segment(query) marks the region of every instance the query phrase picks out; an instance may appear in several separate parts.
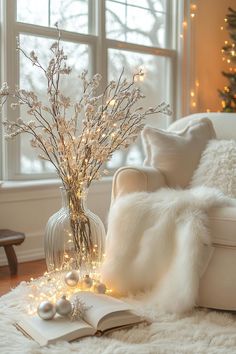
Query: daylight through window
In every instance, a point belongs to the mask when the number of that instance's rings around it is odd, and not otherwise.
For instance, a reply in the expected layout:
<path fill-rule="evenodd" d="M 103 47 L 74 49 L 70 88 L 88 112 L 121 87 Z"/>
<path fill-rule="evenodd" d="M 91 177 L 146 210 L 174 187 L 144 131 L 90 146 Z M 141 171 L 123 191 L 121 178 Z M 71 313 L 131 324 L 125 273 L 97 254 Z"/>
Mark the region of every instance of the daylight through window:
<path fill-rule="evenodd" d="M 35 51 L 43 63 L 47 61 L 48 49 L 57 36 L 54 24 L 57 22 L 61 30 L 64 50 L 68 56 L 70 65 L 74 69 L 69 80 L 61 83 L 61 89 L 73 98 L 80 94 L 77 76 L 83 69 L 87 69 L 91 75 L 97 72 L 102 74 L 104 87 L 107 81 L 113 78 L 117 79 L 123 67 L 126 76 L 130 76 L 136 71 L 142 68 L 144 75 L 138 83 L 146 96 L 145 107 L 153 106 L 164 100 L 174 106 L 175 99 L 174 92 L 176 81 L 174 69 L 176 57 L 175 32 L 176 1 L 172 0 L 19 0 L 2 0 L 2 35 L 4 46 L 4 54 L 1 61 L 2 73 L 2 79 L 8 82 L 11 87 L 15 85 L 38 92 L 42 101 L 46 101 L 45 90 L 46 84 L 42 79 L 40 71 L 29 63 L 26 58 L 15 50 L 17 41 L 26 52 Z M 29 137 L 22 134 L 16 141 L 7 143 L 5 171 L 4 177 L 11 179 L 27 179 L 52 177 L 54 172 L 51 164 L 38 159 L 36 154 L 30 146 Z M 123 165 L 130 164 L 141 164 L 143 160 L 142 144 L 140 140 L 127 151 L 117 151 L 114 156 L 107 164 L 107 168 L 112 171 Z M 27 117 L 27 111 L 12 111 L 8 105 L 5 114 L 12 119 L 16 119 L 20 116 Z M 160 119 L 152 118 L 146 122 L 160 127 Z M 162 127 L 166 125 L 163 117 Z"/>

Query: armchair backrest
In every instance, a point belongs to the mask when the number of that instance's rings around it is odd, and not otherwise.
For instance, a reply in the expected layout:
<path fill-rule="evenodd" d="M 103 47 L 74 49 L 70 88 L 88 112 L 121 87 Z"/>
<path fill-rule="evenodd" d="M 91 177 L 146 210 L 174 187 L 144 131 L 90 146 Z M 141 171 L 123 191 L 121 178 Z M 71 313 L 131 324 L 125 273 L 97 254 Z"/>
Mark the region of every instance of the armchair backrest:
<path fill-rule="evenodd" d="M 167 130 L 170 131 L 179 131 L 185 128 L 186 125 L 192 120 L 201 118 L 205 117 L 209 118 L 212 122 L 216 133 L 217 139 L 235 139 L 236 141 L 236 113 L 219 113 L 211 112 L 209 113 L 198 113 L 187 116 L 176 121 L 169 126 Z"/>

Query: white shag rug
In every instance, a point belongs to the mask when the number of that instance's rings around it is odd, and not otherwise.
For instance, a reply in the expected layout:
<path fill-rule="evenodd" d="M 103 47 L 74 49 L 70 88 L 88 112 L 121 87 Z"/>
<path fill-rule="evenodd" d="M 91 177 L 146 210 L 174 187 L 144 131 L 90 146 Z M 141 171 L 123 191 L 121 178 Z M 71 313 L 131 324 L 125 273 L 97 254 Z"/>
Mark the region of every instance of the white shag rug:
<path fill-rule="evenodd" d="M 55 345 L 47 347 L 41 347 L 35 342 L 25 337 L 13 326 L 13 321 L 20 317 L 27 304 L 27 297 L 29 292 L 29 288 L 27 284 L 23 282 L 14 290 L 0 298 L 0 353 L 3 354 L 53 354 L 66 354 L 70 353 L 93 354 L 172 354 L 182 353 L 217 354 L 236 353 L 236 315 L 230 313 L 207 310 L 196 310 L 184 315 L 163 314 L 157 307 L 152 307 L 141 300 L 129 300 L 136 308 L 140 314 L 144 315 L 150 319 L 151 325 L 146 325 L 142 324 L 133 328 L 114 332 L 102 337 L 88 337 L 73 343 L 59 342 Z"/>

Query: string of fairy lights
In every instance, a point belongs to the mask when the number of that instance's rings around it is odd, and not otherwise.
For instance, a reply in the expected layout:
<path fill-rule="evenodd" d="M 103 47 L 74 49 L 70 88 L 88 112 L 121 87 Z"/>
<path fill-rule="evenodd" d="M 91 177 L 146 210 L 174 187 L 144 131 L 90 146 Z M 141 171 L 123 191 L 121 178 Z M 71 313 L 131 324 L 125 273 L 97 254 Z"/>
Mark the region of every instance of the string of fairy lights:
<path fill-rule="evenodd" d="M 41 278 L 35 279 L 31 278 L 29 285 L 29 290 L 26 309 L 28 315 L 34 315 L 38 314 L 42 319 L 52 319 L 56 313 L 56 307 L 64 308 L 65 305 L 67 308 L 69 299 L 71 303 L 71 313 L 76 303 L 78 306 L 78 299 L 73 303 L 73 299 L 76 295 L 79 298 L 80 291 L 91 291 L 99 294 L 114 295 L 113 290 L 108 288 L 105 284 L 100 281 L 100 273 L 98 269 L 93 269 L 93 271 L 88 274 L 83 275 L 80 271 L 74 270 L 67 272 L 58 271 L 50 272 L 45 272 Z M 65 313 L 65 315 L 70 315 L 70 313 Z M 61 315 L 60 311 L 57 312 Z M 57 304 L 60 303 L 60 306 Z"/>
<path fill-rule="evenodd" d="M 225 40 L 223 48 L 221 50 L 222 56 L 222 60 L 227 66 L 228 73 L 234 75 L 235 78 L 236 68 L 236 64 L 235 66 L 236 60 L 236 47 L 234 42 L 229 40 Z M 230 87 L 229 85 L 225 85 L 220 93 L 222 99 L 221 103 L 223 111 L 227 111 L 229 108 L 227 105 L 226 99 L 226 95 L 230 93 L 231 91 Z M 228 19 L 224 17 L 225 26 L 221 26 L 220 29 L 222 31 L 224 30 L 226 25 L 228 25 Z M 236 97 L 236 94 L 235 94 L 230 98 L 235 101 Z M 233 108 L 233 104 L 231 102 L 230 104 L 230 109 L 236 109 L 234 108 L 236 107 Z M 224 76 L 226 76 L 225 72 L 224 74 L 223 72 Z M 229 10 L 233 11 L 232 9 Z"/>
<path fill-rule="evenodd" d="M 232 71 L 236 72 L 236 67 L 233 68 L 232 65 L 232 59 L 230 58 L 228 58 L 224 55 L 225 51 L 222 47 L 221 51 L 222 55 L 222 60 L 227 62 L 227 64 L 230 64 L 229 69 L 229 71 L 234 72 Z M 224 43 L 226 45 L 230 45 L 232 48 L 231 53 L 232 57 L 236 57 L 236 51 L 235 44 L 233 43 L 231 43 L 227 40 L 225 40 Z M 222 26 L 219 28 L 223 31 L 224 30 L 224 26 Z M 227 18 L 224 18 L 225 23 L 227 23 Z"/>
<path fill-rule="evenodd" d="M 223 41 L 224 47 L 221 49 L 222 56 L 222 60 L 227 66 L 228 72 L 233 74 L 236 73 L 236 65 L 235 67 L 236 59 L 236 47 L 235 43 L 227 39 Z M 198 8 L 196 3 L 191 3 L 189 12 L 188 19 L 184 19 L 182 23 L 182 30 L 180 34 L 180 39 L 185 40 L 187 36 L 186 31 L 190 23 L 192 28 L 194 28 L 194 22 L 197 16 Z M 195 78 L 191 84 L 191 88 L 189 92 L 189 102 L 190 110 L 193 112 L 197 109 L 197 102 L 199 93 L 200 83 L 198 78 Z M 220 31 L 224 31 L 226 26 L 228 25 L 228 21 L 226 17 L 224 19 L 224 23 L 220 27 Z M 229 86 L 225 85 L 222 91 L 226 93 L 230 92 Z M 226 108 L 225 107 L 225 102 L 223 98 L 221 102 L 222 109 Z M 206 112 L 211 112 L 210 108 L 206 108 Z M 229 48 L 227 51 L 223 48 L 227 47 Z"/>
<path fill-rule="evenodd" d="M 188 26 L 188 25 L 191 20 L 191 27 L 193 24 L 192 20 L 193 21 L 194 21 L 197 15 L 197 6 L 195 3 L 191 3 L 190 6 L 190 10 L 188 18 L 190 18 L 187 20 L 186 18 L 182 23 L 182 30 L 179 36 L 181 40 L 184 40 L 186 37 L 186 33 Z M 197 99 L 199 87 L 200 86 L 199 81 L 197 78 L 194 82 L 194 83 L 191 88 L 189 95 L 191 96 L 189 98 L 190 102 L 190 106 L 193 110 L 194 109 L 197 107 Z"/>

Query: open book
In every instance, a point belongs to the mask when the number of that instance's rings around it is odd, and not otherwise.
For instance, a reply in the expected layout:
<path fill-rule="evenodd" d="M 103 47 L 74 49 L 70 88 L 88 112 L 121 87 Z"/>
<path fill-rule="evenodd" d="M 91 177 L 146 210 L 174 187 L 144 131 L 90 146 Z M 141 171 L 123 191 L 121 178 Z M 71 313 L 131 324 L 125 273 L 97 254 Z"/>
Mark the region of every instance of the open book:
<path fill-rule="evenodd" d="M 85 312 L 84 320 L 80 320 L 70 321 L 69 318 L 57 316 L 52 320 L 47 321 L 42 319 L 38 316 L 24 316 L 23 319 L 16 323 L 16 327 L 26 335 L 37 341 L 42 346 L 54 343 L 59 340 L 71 341 L 86 336 L 96 335 L 109 330 L 142 322 L 144 319 L 133 313 L 131 307 L 124 302 L 106 295 L 92 293 L 90 292 L 82 291 L 78 293 L 81 301 L 83 301 L 88 308 Z"/>

